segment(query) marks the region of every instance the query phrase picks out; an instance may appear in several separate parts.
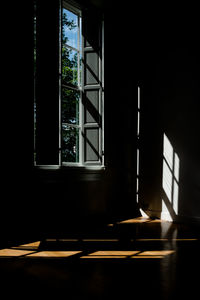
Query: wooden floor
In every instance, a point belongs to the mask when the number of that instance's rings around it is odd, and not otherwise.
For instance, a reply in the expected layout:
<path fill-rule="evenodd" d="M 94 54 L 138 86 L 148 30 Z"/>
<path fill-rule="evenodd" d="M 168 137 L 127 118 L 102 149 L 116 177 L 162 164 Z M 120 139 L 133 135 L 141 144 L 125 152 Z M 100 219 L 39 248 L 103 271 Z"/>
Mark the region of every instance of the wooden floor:
<path fill-rule="evenodd" d="M 146 299 L 150 298 L 155 299 L 195 299 L 199 298 L 200 234 L 198 228 L 140 217 L 134 219 L 121 221 L 114 224 L 110 224 L 100 232 L 85 233 L 59 237 L 50 236 L 43 240 L 34 240 L 9 244 L 0 249 L 1 292 L 5 291 L 5 300 L 10 296 L 21 299 L 44 297 L 44 299 L 108 299 Z"/>

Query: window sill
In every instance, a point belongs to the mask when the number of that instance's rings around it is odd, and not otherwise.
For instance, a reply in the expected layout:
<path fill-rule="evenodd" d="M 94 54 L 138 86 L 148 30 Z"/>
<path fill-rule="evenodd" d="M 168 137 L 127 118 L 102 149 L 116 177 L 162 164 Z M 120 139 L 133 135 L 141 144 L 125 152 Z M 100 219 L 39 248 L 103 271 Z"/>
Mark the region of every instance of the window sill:
<path fill-rule="evenodd" d="M 100 181 L 104 180 L 105 172 L 105 166 L 65 166 L 50 165 L 46 166 L 35 166 L 34 171 L 36 181 L 38 180 L 41 182 L 46 183 L 50 182 L 51 183 L 67 183 L 71 182 L 72 184 L 76 182 L 83 182 Z"/>
<path fill-rule="evenodd" d="M 49 165 L 40 165 L 34 167 L 35 173 L 36 178 L 41 179 L 45 181 L 53 181 L 57 182 L 70 181 L 74 182 L 81 181 L 98 181 L 103 179 L 105 175 L 105 170 L 106 170 L 105 166 L 69 166 Z"/>
<path fill-rule="evenodd" d="M 105 170 L 105 166 L 99 165 L 84 165 L 86 166 L 81 165 L 68 164 L 64 165 L 61 165 L 63 166 L 57 165 L 35 165 L 34 168 L 40 170 L 68 170 L 77 170 L 94 171 Z"/>

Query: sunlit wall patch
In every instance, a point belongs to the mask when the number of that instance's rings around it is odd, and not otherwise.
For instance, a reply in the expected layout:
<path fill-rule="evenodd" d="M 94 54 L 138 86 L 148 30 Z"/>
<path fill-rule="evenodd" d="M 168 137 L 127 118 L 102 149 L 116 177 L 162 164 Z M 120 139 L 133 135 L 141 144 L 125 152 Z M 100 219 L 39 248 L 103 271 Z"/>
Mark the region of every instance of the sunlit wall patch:
<path fill-rule="evenodd" d="M 169 213 L 173 220 L 173 215 L 178 215 L 178 210 L 179 188 L 179 180 L 180 160 L 178 155 L 174 150 L 174 148 L 172 144 L 166 134 L 164 132 L 163 139 L 163 160 L 162 181 L 163 196 L 162 203 L 162 213 L 163 215 Z"/>

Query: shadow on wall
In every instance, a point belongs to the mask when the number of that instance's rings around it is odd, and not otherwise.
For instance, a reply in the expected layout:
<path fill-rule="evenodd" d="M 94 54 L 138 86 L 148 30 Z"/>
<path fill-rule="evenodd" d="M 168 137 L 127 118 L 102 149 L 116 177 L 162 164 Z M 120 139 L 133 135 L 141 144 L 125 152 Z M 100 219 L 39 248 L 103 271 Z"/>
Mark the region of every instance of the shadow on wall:
<path fill-rule="evenodd" d="M 171 221 L 176 219 L 177 214 L 178 215 L 179 193 L 179 180 L 180 160 L 178 155 L 175 151 L 169 139 L 165 133 L 164 132 L 163 139 L 163 151 L 162 184 L 162 193 L 161 191 L 162 202 L 161 219 L 166 219 Z"/>

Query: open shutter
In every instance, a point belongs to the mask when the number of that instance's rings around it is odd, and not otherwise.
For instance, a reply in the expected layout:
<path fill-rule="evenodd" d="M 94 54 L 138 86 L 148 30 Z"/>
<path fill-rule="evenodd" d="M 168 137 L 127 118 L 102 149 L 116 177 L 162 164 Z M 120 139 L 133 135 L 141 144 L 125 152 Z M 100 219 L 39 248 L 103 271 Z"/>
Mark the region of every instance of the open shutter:
<path fill-rule="evenodd" d="M 58 106 L 59 84 L 59 5 L 59 1 L 54 1 L 47 3 L 44 1 L 36 1 L 36 44 L 37 48 L 36 67 L 36 79 L 35 83 L 36 105 L 36 165 L 57 165 L 59 162 L 59 141 L 58 137 L 59 127 L 59 113 Z"/>
<path fill-rule="evenodd" d="M 103 164 L 102 155 L 103 151 L 102 146 L 102 137 L 103 127 L 102 116 L 103 111 L 102 104 L 103 95 L 102 68 L 103 63 L 102 54 L 103 54 L 102 47 L 102 17 L 92 10 L 83 11 L 82 25 L 83 39 L 83 75 L 82 73 L 83 87 L 82 99 L 83 107 L 82 125 L 83 131 L 82 130 L 83 144 L 83 163 L 88 165 L 97 164 Z"/>

